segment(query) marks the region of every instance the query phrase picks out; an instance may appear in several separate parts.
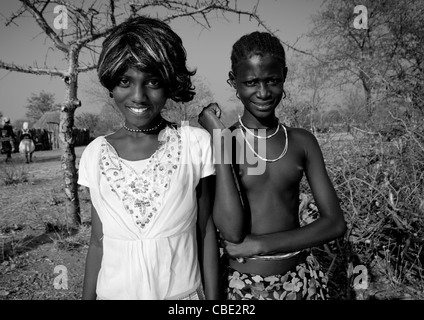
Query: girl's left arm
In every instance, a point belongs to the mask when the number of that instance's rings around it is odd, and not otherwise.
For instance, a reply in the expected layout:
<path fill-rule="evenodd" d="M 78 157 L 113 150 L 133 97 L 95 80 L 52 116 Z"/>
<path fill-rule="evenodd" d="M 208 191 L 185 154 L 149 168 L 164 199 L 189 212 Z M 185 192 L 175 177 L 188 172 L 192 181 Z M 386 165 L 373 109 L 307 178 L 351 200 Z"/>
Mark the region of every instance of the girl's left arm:
<path fill-rule="evenodd" d="M 219 276 L 219 253 L 217 237 L 217 232 L 212 217 L 212 212 L 214 200 L 215 186 L 215 176 L 213 175 L 201 179 L 197 188 L 198 208 L 198 218 L 197 222 L 198 232 L 198 244 L 199 260 L 201 268 L 202 280 L 207 300 L 213 300 L 220 299 Z"/>
<path fill-rule="evenodd" d="M 292 252 L 321 245 L 342 236 L 346 231 L 346 224 L 343 213 L 339 204 L 339 200 L 333 185 L 328 175 L 321 150 L 315 137 L 310 133 L 305 131 L 298 132 L 300 137 L 298 144 L 304 146 L 305 157 L 304 170 L 320 215 L 320 218 L 309 224 L 300 228 L 268 234 L 246 236 L 243 242 L 238 244 L 224 241 L 225 249 L 229 255 L 236 257 L 243 257 L 264 254 L 271 254 L 277 252 L 285 253 Z"/>

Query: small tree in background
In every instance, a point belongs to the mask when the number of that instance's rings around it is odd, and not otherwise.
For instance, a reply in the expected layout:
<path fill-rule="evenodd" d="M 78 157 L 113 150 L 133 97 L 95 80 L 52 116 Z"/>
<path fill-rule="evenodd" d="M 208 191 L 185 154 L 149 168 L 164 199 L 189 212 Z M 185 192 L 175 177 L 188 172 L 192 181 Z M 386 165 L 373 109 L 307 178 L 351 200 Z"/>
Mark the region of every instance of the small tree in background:
<path fill-rule="evenodd" d="M 90 136 L 93 136 L 96 132 L 99 126 L 100 120 L 100 115 L 98 114 L 91 113 L 87 112 L 83 112 L 76 115 L 75 116 L 75 121 L 76 127 L 83 129 L 88 129 L 90 132 Z"/>
<path fill-rule="evenodd" d="M 27 99 L 27 105 L 24 107 L 28 109 L 25 115 L 31 124 L 35 123 L 39 119 L 40 119 L 43 114 L 49 111 L 60 110 L 60 105 L 55 104 L 54 94 L 43 91 L 38 94 L 32 94 L 30 98 Z"/>

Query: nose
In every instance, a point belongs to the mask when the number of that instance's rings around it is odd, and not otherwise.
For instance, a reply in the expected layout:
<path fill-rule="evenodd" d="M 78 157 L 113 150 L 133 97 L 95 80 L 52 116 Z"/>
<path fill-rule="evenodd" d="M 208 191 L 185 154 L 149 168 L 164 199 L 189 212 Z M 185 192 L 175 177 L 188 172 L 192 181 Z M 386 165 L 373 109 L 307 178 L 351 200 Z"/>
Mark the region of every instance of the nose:
<path fill-rule="evenodd" d="M 259 87 L 256 94 L 257 94 L 257 97 L 261 99 L 265 99 L 269 98 L 270 94 L 270 92 L 267 85 L 264 83 L 259 83 Z"/>
<path fill-rule="evenodd" d="M 136 85 L 138 86 L 134 86 L 131 93 L 131 99 L 133 103 L 139 104 L 144 102 L 147 100 L 146 93 L 144 89 L 141 85 Z"/>

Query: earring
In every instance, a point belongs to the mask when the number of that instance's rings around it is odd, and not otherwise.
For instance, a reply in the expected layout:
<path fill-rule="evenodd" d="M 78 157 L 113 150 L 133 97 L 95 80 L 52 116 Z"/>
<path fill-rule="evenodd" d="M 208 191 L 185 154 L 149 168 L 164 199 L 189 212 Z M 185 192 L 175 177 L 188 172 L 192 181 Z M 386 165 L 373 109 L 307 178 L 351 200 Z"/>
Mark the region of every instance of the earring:
<path fill-rule="evenodd" d="M 109 97 L 112 98 L 113 98 L 113 93 L 111 92 L 109 92 Z"/>
<path fill-rule="evenodd" d="M 236 91 L 236 96 L 240 101 L 240 97 L 238 91 Z"/>

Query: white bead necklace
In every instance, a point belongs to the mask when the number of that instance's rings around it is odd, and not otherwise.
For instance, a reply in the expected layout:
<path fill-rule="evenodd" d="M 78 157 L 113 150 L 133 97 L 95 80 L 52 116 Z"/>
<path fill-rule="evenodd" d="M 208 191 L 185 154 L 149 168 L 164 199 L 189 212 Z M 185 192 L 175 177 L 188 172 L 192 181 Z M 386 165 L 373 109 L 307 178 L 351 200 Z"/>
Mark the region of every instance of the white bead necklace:
<path fill-rule="evenodd" d="M 145 129 L 132 129 L 127 127 L 124 122 L 123 128 L 124 127 L 127 131 L 134 132 L 148 132 L 155 131 L 162 125 L 163 119 L 164 118 L 161 118 L 159 124 L 154 127 L 149 128 Z"/>
<path fill-rule="evenodd" d="M 246 131 L 247 132 L 253 136 L 259 139 L 268 139 L 272 137 L 278 133 L 280 125 L 278 124 L 276 128 L 275 132 L 268 136 L 263 137 L 255 134 L 248 128 L 244 125 L 241 119 L 241 117 L 239 114 L 238 119 L 240 123 L 240 124 Z"/>
<path fill-rule="evenodd" d="M 288 136 L 287 131 L 284 125 L 280 122 L 279 121 L 279 126 L 281 125 L 282 129 L 283 128 L 285 135 L 285 144 L 284 148 L 282 152 L 277 158 L 273 159 L 268 159 L 259 155 L 254 149 L 251 145 L 247 139 L 243 129 L 241 129 L 241 132 L 244 139 L 250 150 L 260 159 L 267 162 L 275 162 L 283 158 L 286 153 L 288 149 Z M 243 124 L 242 127 L 244 127 Z"/>

